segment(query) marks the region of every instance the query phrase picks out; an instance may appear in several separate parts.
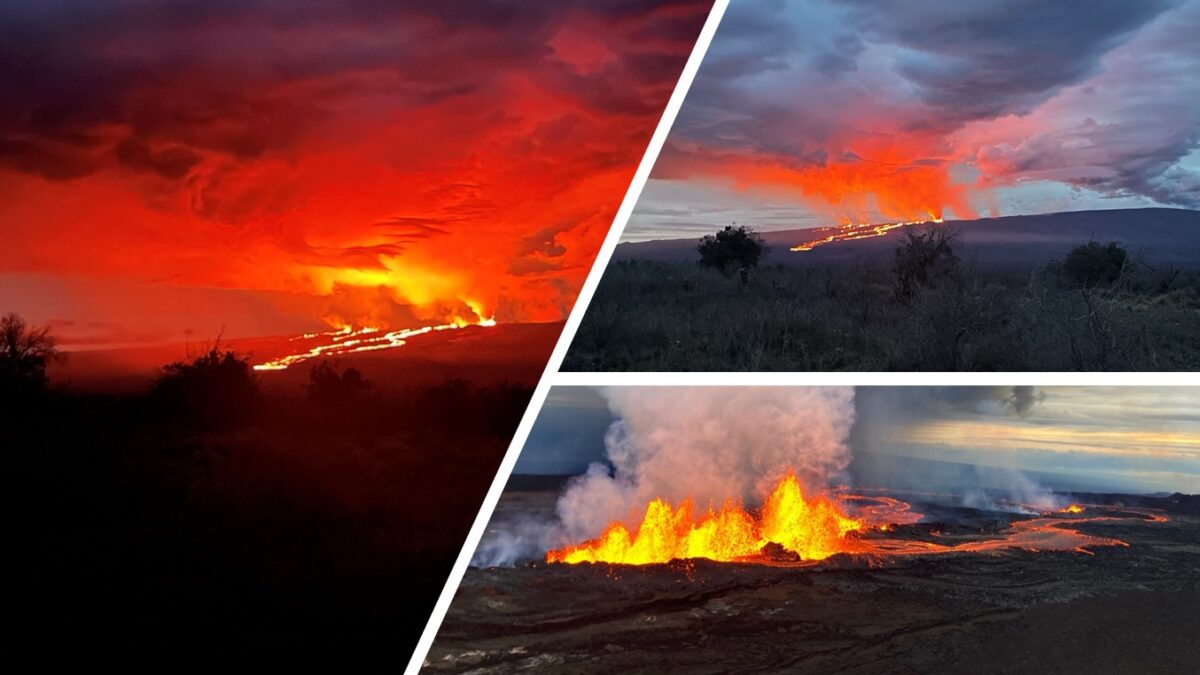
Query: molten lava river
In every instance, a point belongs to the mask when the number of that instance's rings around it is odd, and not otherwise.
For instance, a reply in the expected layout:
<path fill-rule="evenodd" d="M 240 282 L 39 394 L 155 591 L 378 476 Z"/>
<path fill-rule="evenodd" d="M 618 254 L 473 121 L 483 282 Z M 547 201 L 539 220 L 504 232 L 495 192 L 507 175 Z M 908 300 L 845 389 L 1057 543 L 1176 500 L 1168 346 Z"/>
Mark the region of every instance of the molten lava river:
<path fill-rule="evenodd" d="M 929 220 L 916 220 L 876 224 L 848 222 L 838 226 L 821 228 L 817 230 L 822 236 L 789 248 L 793 252 L 803 252 L 810 251 L 819 246 L 831 243 L 872 238 L 882 236 L 892 230 L 910 225 L 921 225 L 929 223 L 943 223 L 943 218 L 931 214 Z"/>
<path fill-rule="evenodd" d="M 354 329 L 348 325 L 337 331 L 304 334 L 290 339 L 298 347 L 292 352 L 252 366 L 256 371 L 273 371 L 284 370 L 292 365 L 312 359 L 402 347 L 411 338 L 429 333 L 460 329 L 469 326 L 492 327 L 496 325 L 495 320 L 490 318 L 471 322 L 460 320 L 448 323 L 401 330 L 387 331 L 369 327 Z"/>
<path fill-rule="evenodd" d="M 546 552 L 546 562 L 573 564 L 591 562 L 637 565 L 669 562 L 674 559 L 704 558 L 716 561 L 773 564 L 813 564 L 839 553 L 860 554 L 876 558 L 966 552 L 989 552 L 1010 549 L 1088 552 L 1091 547 L 1128 545 L 1117 539 L 1084 534 L 1071 527 L 1088 522 L 1134 518 L 1155 522 L 1166 521 L 1165 516 L 1144 510 L 1074 504 L 1055 512 L 1041 512 L 1039 517 L 1014 520 L 1005 531 L 949 537 L 933 530 L 926 533 L 938 542 L 893 535 L 897 527 L 917 523 L 923 515 L 911 511 L 909 503 L 888 497 L 849 494 L 844 488 L 807 496 L 793 473 L 788 473 L 777 482 L 759 511 L 749 511 L 730 499 L 720 508 L 698 512 L 689 498 L 677 507 L 660 498 L 649 502 L 640 524 L 632 531 L 620 522 L 612 522 L 597 539 Z M 1098 515 L 1104 511 L 1117 511 L 1110 515 Z"/>

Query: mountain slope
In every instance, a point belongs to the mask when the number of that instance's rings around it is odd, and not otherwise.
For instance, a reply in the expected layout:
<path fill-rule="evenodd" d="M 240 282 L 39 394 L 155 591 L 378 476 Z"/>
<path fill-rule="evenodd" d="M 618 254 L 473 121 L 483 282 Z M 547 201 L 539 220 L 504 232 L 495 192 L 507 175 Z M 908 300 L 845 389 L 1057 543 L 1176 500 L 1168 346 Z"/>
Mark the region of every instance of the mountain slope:
<path fill-rule="evenodd" d="M 1119 242 L 1137 258 L 1152 264 L 1170 264 L 1185 268 L 1200 268 L 1200 211 L 1161 208 L 1069 212 L 945 222 L 943 226 L 956 230 L 960 255 L 965 260 L 979 265 L 1011 267 L 1039 266 L 1062 257 L 1074 247 L 1090 240 Z M 773 247 L 763 263 L 788 265 L 843 264 L 883 259 L 889 256 L 904 236 L 903 229 L 892 230 L 879 237 L 826 244 L 805 252 L 791 252 L 790 247 L 819 238 L 830 232 L 832 228 L 763 232 L 763 238 Z M 616 249 L 613 260 L 687 261 L 696 259 L 696 239 L 679 239 L 620 244 Z"/>

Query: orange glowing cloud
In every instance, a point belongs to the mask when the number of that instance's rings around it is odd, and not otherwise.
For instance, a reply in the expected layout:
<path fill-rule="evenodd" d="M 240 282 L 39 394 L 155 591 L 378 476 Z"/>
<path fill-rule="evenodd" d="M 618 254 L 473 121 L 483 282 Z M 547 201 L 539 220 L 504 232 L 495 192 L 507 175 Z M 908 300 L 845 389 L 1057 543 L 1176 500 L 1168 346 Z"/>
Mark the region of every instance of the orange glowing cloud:
<path fill-rule="evenodd" d="M 868 223 L 881 216 L 892 221 L 940 220 L 948 209 L 961 218 L 973 218 L 976 214 L 970 202 L 970 186 L 952 180 L 948 170 L 949 159 L 930 159 L 926 149 L 902 136 L 893 136 L 885 140 L 871 139 L 857 143 L 819 164 L 798 164 L 788 158 L 769 154 L 752 154 L 736 152 L 677 151 L 670 154 L 655 177 L 696 178 L 726 182 L 736 189 L 774 192 L 803 201 L 814 211 L 825 214 L 841 223 Z"/>
<path fill-rule="evenodd" d="M 992 214 L 1028 212 L 1031 204 L 1053 204 L 1053 195 L 1083 189 L 1098 206 L 1111 197 L 1194 208 L 1198 183 L 1193 161 L 1199 137 L 1195 114 L 1193 35 L 1200 24 L 1200 2 L 1106 3 L 1102 14 L 1087 3 L 1051 3 L 1034 8 L 1013 0 L 904 4 L 810 0 L 746 1 L 730 5 L 658 161 L 629 240 L 703 232 L 732 213 L 762 229 L 976 217 L 983 208 Z M 1047 25 L 1072 26 L 1071 32 L 1042 30 Z"/>
<path fill-rule="evenodd" d="M 118 6 L 100 9 L 97 22 L 77 22 L 56 11 L 29 14 L 27 38 L 3 46 L 5 61 L 26 63 L 22 72 L 0 72 L 0 81 L 26 84 L 21 97 L 10 90 L 0 113 L 0 216 L 6 240 L 0 251 L 0 274 L 21 281 L 22 295 L 0 294 L 35 321 L 89 319 L 112 313 L 111 292 L 89 295 L 86 281 L 128 289 L 118 315 L 130 325 L 162 318 L 139 313 L 137 295 L 162 297 L 164 288 L 217 288 L 263 312 L 258 324 L 238 323 L 231 333 L 293 329 L 298 311 L 320 324 L 399 328 L 453 320 L 550 321 L 563 319 L 574 299 L 709 8 L 706 2 L 649 1 L 595 9 L 584 3 L 523 3 L 519 9 L 487 10 L 454 1 L 427 9 L 314 2 L 292 12 L 253 2 L 235 9 L 204 5 L 138 14 Z M 85 280 L 61 291 L 49 302 L 47 279 Z M 172 337 L 193 326 L 184 313 L 162 330 Z"/>

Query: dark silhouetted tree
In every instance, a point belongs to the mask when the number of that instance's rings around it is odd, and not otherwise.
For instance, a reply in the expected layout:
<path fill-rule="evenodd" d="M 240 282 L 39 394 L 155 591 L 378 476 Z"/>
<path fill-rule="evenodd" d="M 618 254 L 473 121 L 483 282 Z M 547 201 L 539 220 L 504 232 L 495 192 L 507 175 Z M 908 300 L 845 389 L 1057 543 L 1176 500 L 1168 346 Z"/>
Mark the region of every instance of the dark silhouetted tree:
<path fill-rule="evenodd" d="M 727 275 L 737 269 L 744 282 L 749 269 L 755 267 L 769 248 L 757 231 L 745 226 L 730 225 L 712 235 L 707 235 L 702 239 L 697 247 L 700 257 L 700 266 L 715 268 Z"/>
<path fill-rule="evenodd" d="M 360 371 L 352 367 L 339 372 L 334 364 L 324 361 L 311 368 L 306 392 L 309 402 L 322 406 L 351 404 L 359 400 L 374 387 L 373 383 L 362 375 Z"/>
<path fill-rule="evenodd" d="M 166 408 L 165 412 L 178 420 L 214 429 L 230 429 L 247 423 L 256 413 L 260 401 L 258 385 L 249 361 L 232 351 L 221 351 L 217 343 L 194 359 L 167 364 L 154 386 L 153 395 Z"/>
<path fill-rule="evenodd" d="M 906 239 L 895 251 L 893 270 L 895 277 L 895 295 L 900 300 L 907 303 L 918 286 L 933 286 L 944 280 L 957 278 L 959 273 L 958 260 L 953 251 L 952 244 L 955 234 L 946 228 L 934 228 L 922 233 L 910 227 L 906 232 Z"/>
<path fill-rule="evenodd" d="M 62 360 L 66 357 L 57 350 L 55 338 L 50 334 L 48 326 L 38 329 L 30 326 L 17 313 L 9 313 L 0 318 L 0 397 L 20 397 L 43 391 L 47 385 L 46 369 L 49 363 Z"/>
<path fill-rule="evenodd" d="M 1063 263 L 1063 271 L 1069 281 L 1078 286 L 1092 286 L 1112 284 L 1120 278 L 1127 261 L 1127 252 L 1115 242 L 1104 244 L 1092 241 L 1075 248 L 1067 255 Z"/>
<path fill-rule="evenodd" d="M 460 377 L 449 377 L 439 383 L 422 387 L 418 400 L 413 404 L 413 408 L 428 419 L 437 420 L 441 424 L 452 424 L 454 420 L 468 421 L 477 419 L 479 412 L 477 408 L 478 390 L 471 382 Z"/>
<path fill-rule="evenodd" d="M 508 382 L 504 382 L 486 392 L 487 400 L 486 409 L 489 419 L 489 429 L 495 436 L 505 439 L 510 438 L 518 425 L 527 407 L 533 392 L 532 388 L 524 385 Z"/>

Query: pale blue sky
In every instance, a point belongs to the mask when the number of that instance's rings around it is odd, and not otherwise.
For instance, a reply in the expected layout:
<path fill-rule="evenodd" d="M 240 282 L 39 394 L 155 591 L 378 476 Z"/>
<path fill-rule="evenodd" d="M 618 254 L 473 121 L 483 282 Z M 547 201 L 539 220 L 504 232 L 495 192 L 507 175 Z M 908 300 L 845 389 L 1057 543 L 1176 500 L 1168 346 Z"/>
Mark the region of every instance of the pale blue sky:
<path fill-rule="evenodd" d="M 1025 389 L 1021 406 L 1010 387 L 859 387 L 855 395 L 856 424 L 848 442 L 852 451 L 1012 469 L 1053 477 L 1060 476 L 1063 484 L 1090 486 L 1098 490 L 1200 493 L 1200 387 L 1054 387 Z M 557 387 L 553 389 L 517 462 L 516 473 L 570 474 L 583 472 L 588 463 L 604 457 L 604 434 L 613 418 L 602 396 L 588 387 Z M 680 388 L 680 405 L 686 405 L 687 388 Z"/>

